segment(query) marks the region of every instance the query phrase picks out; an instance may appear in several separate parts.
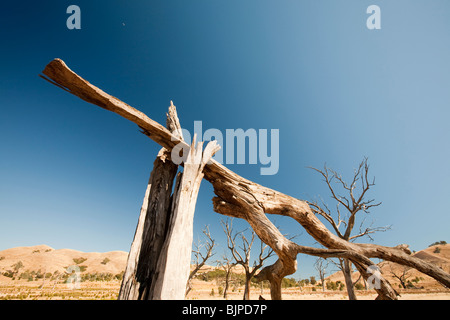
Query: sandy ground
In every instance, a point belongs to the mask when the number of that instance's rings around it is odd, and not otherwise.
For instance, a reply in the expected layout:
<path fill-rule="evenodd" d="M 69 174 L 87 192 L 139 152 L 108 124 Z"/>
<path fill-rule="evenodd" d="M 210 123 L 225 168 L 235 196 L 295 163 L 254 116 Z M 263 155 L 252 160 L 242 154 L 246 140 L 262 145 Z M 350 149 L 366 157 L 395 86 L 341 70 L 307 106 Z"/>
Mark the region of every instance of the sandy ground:
<path fill-rule="evenodd" d="M 330 293 L 326 294 L 318 293 L 307 293 L 303 294 L 283 294 L 283 300 L 348 300 L 347 295 L 345 294 L 336 294 Z M 398 300 L 450 300 L 450 293 L 402 293 Z M 358 300 L 375 300 L 377 294 L 371 293 L 369 294 L 358 294 Z M 219 299 L 223 300 L 223 298 L 215 297 L 211 297 L 207 295 L 201 295 L 203 296 L 188 297 L 188 299 L 197 300 L 212 300 Z M 229 295 L 227 300 L 242 300 L 242 295 Z M 251 294 L 251 300 L 258 300 L 260 294 Z M 270 294 L 266 293 L 263 297 L 270 299 Z"/>
<path fill-rule="evenodd" d="M 348 300 L 348 297 L 346 293 L 336 292 L 311 292 L 307 293 L 295 292 L 288 292 L 283 292 L 283 300 Z M 446 292 L 424 292 L 420 293 L 400 292 L 399 300 L 450 300 L 450 291 Z M 214 300 L 218 299 L 223 300 L 223 297 L 219 297 L 217 293 L 213 296 L 205 292 L 199 292 L 195 293 L 193 292 L 189 294 L 188 299 L 193 300 Z M 356 293 L 358 300 L 374 300 L 377 295 L 375 292 L 370 292 L 360 291 Z M 264 290 L 262 295 L 260 289 L 256 289 L 251 292 L 250 298 L 253 300 L 258 300 L 260 295 L 267 299 L 270 299 L 270 293 L 268 290 Z M 227 300 L 242 300 L 243 291 L 239 293 L 232 293 L 228 294 Z"/>
<path fill-rule="evenodd" d="M 117 300 L 120 285 L 120 281 L 116 280 L 105 282 L 98 281 L 92 282 L 83 282 L 79 283 L 79 288 L 73 288 L 64 283 L 59 283 L 55 285 L 53 281 L 46 281 L 45 285 L 41 289 L 42 282 L 30 282 L 19 280 L 21 281 L 0 281 L 0 300 Z M 223 298 L 223 294 L 219 294 L 218 286 L 211 282 L 204 282 L 198 283 L 187 296 L 187 300 L 243 300 L 244 287 L 240 287 L 229 291 L 226 299 Z M 283 289 L 283 300 L 349 300 L 346 291 L 328 291 L 324 292 L 319 290 L 314 292 L 305 290 L 301 291 L 297 288 L 291 288 Z M 446 290 L 442 288 L 438 290 L 407 290 L 397 289 L 400 295 L 398 300 L 450 300 L 450 290 Z M 270 301 L 270 290 L 252 287 L 250 297 L 251 300 L 259 300 L 260 296 Z M 357 290 L 356 293 L 358 300 L 374 300 L 377 296 L 376 291 Z"/>
<path fill-rule="evenodd" d="M 13 280 L 1 274 L 1 273 L 11 269 L 13 265 L 19 261 L 23 262 L 22 272 L 26 270 L 38 270 L 51 273 L 55 271 L 64 272 L 68 266 L 78 263 L 75 259 L 84 258 L 79 264 L 85 267 L 88 273 L 103 272 L 118 274 L 125 268 L 127 253 L 120 251 L 101 253 L 93 252 L 89 253 L 68 249 L 60 249 L 56 250 L 46 245 L 22 247 L 7 249 L 0 252 L 0 299 L 49 299 L 53 300 L 62 299 L 68 299 L 113 300 L 117 299 L 121 281 L 117 280 L 105 282 L 81 282 L 79 289 L 68 288 L 65 283 L 56 283 L 51 279 L 37 281 Z M 399 300 L 450 300 L 450 290 L 446 290 L 435 280 L 414 270 L 405 271 L 409 280 L 421 277 L 416 284 L 423 289 L 414 289 L 404 290 L 398 288 L 398 282 L 389 275 L 394 272 L 401 274 L 405 268 L 385 261 L 380 267 L 400 294 Z M 298 287 L 283 289 L 283 300 L 348 300 L 346 291 L 330 291 L 322 292 L 320 288 L 315 288 L 315 292 L 311 286 L 303 288 L 301 292 Z M 224 285 L 223 281 L 215 280 L 206 282 L 199 279 L 192 280 L 193 288 L 186 299 L 191 300 L 224 300 L 223 295 L 218 293 Z M 433 263 L 450 273 L 450 244 L 445 245 L 433 246 L 415 253 L 417 257 Z M 251 288 L 251 300 L 258 300 L 260 295 L 266 299 L 270 299 L 269 289 L 262 290 L 259 286 Z M 242 300 L 244 287 L 236 287 L 228 290 L 228 300 Z M 356 293 L 359 300 L 373 300 L 377 296 L 374 291 L 361 290 Z M 329 277 L 327 280 L 343 282 L 342 273 L 338 272 Z M 202 272 L 214 271 L 214 267 L 204 266 Z M 243 273 L 238 267 L 233 272 Z M 356 281 L 358 276 L 355 272 L 354 276 Z M 440 252 L 435 252 L 438 246 Z"/>
<path fill-rule="evenodd" d="M 120 281 L 110 281 L 108 282 L 81 282 L 79 289 L 70 288 L 65 284 L 58 284 L 53 287 L 53 283 L 48 283 L 41 289 L 38 284 L 32 282 L 0 282 L 0 300 L 18 299 L 31 300 L 116 300 L 120 286 Z M 347 300 L 347 296 L 345 292 L 338 291 L 320 292 L 301 292 L 296 288 L 283 289 L 283 300 Z M 417 292 L 400 290 L 400 295 L 399 300 L 450 300 L 450 290 L 444 291 L 427 291 Z M 188 295 L 187 300 L 225 300 L 217 291 L 212 296 L 211 292 L 211 283 L 202 287 L 195 288 Z M 268 289 L 252 288 L 250 299 L 254 300 L 258 300 L 260 295 L 267 299 L 270 299 L 270 293 Z M 359 300 L 374 300 L 377 294 L 372 291 L 357 291 L 357 296 Z M 234 291 L 230 291 L 226 300 L 242 300 L 243 292 L 243 288 L 239 288 Z"/>

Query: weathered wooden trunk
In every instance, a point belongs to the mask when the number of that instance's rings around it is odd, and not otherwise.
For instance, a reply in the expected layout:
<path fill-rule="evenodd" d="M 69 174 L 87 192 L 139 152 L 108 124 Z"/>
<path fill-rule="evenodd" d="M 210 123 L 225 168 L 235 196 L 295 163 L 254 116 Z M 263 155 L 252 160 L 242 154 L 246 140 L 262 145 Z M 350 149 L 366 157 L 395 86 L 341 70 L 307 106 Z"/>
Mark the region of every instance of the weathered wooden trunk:
<path fill-rule="evenodd" d="M 157 278 L 152 294 L 151 299 L 184 299 L 186 290 L 187 282 L 189 278 L 193 236 L 193 222 L 196 202 L 198 193 L 203 176 L 203 168 L 213 155 L 219 149 L 215 141 L 209 142 L 204 151 L 202 141 L 196 145 L 195 136 L 188 157 L 184 164 L 184 169 L 183 173 L 178 175 L 172 202 L 170 219 L 167 237 L 162 249 L 156 272 Z"/>
<path fill-rule="evenodd" d="M 162 148 L 155 159 L 147 187 L 137 226 L 134 238 L 129 254 L 126 268 L 119 293 L 119 300 L 145 300 L 151 298 L 153 290 L 152 289 L 157 277 L 156 271 L 160 258 L 160 254 L 167 237 L 167 226 L 170 218 L 171 208 L 171 195 L 173 184 L 178 168 L 170 159 L 170 153 L 164 148 Z M 178 120 L 175 107 L 171 104 L 167 118 L 167 128 L 173 132 L 180 132 L 181 127 Z"/>
<path fill-rule="evenodd" d="M 199 143 L 195 148 L 195 139 L 185 162 L 183 173 L 178 173 L 173 194 L 171 196 L 173 183 L 178 167 L 170 159 L 170 153 L 163 147 L 156 157 L 145 195 L 137 227 L 128 258 L 127 265 L 119 294 L 119 300 L 135 300 L 180 299 L 184 298 L 189 272 L 193 233 L 193 220 L 197 196 L 203 175 L 202 170 L 211 157 L 218 149 L 216 143 L 209 143 L 203 154 L 203 144 Z M 167 127 L 173 132 L 181 133 L 181 129 L 176 112 L 175 106 L 171 105 L 167 117 Z"/>
<path fill-rule="evenodd" d="M 166 237 L 166 229 L 167 223 L 170 213 L 170 203 L 173 180 L 177 171 L 177 166 L 165 158 L 165 149 L 162 149 L 155 160 L 153 170 L 150 177 L 143 203 L 133 242 L 130 250 L 126 268 L 119 294 L 119 299 L 126 300 L 134 300 L 147 299 L 153 283 L 156 269 L 162 247 Z"/>

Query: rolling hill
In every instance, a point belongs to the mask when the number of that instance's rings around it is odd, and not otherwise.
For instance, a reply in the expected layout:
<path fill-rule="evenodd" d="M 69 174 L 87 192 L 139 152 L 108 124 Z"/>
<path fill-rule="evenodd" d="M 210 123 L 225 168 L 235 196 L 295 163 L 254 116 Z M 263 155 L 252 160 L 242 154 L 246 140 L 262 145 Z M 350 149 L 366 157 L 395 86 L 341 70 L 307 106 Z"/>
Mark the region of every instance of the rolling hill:
<path fill-rule="evenodd" d="M 378 264 L 382 274 L 395 288 L 399 288 L 401 285 L 399 278 L 400 276 L 405 283 L 411 282 L 410 283 L 411 288 L 436 289 L 444 288 L 442 285 L 432 278 L 414 269 L 402 266 L 392 262 L 384 261 Z M 413 253 L 413 256 L 437 265 L 447 272 L 450 272 L 450 244 L 440 244 L 431 246 L 423 250 Z M 328 277 L 327 277 L 325 281 L 334 281 L 332 282 L 340 281 L 345 283 L 342 272 L 339 271 L 334 273 Z M 359 277 L 359 272 L 353 272 L 352 277 L 353 281 L 356 281 Z"/>
<path fill-rule="evenodd" d="M 104 253 L 92 252 L 85 252 L 69 249 L 60 249 L 56 250 L 46 245 L 39 245 L 27 247 L 17 247 L 0 251 L 0 273 L 14 270 L 13 266 L 21 261 L 22 265 L 19 272 L 30 271 L 36 271 L 40 270 L 43 273 L 53 273 L 56 271 L 63 273 L 69 266 L 74 265 L 82 266 L 86 273 L 110 273 L 114 275 L 119 274 L 125 269 L 128 253 L 123 251 L 113 251 Z M 6 280 L 6 277 L 2 275 L 0 280 Z"/>

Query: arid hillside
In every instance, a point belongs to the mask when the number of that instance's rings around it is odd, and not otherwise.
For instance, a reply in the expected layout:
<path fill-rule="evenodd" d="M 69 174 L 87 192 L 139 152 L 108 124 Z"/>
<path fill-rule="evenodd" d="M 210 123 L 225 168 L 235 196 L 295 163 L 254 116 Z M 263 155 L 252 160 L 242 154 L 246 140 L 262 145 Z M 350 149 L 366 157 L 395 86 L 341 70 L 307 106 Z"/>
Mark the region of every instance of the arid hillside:
<path fill-rule="evenodd" d="M 46 245 L 39 245 L 35 246 L 13 248 L 0 251 L 0 273 L 2 274 L 0 280 L 6 280 L 4 273 L 15 274 L 19 275 L 27 271 L 31 272 L 40 270 L 41 273 L 64 273 L 69 266 L 77 265 L 81 269 L 82 273 L 109 273 L 114 275 L 119 274 L 124 271 L 128 253 L 123 251 L 115 251 L 103 253 L 93 252 L 85 252 L 69 249 L 60 249 L 56 250 Z"/>
<path fill-rule="evenodd" d="M 60 249 L 56 250 L 46 245 L 13 248 L 0 251 L 0 300 L 7 299 L 117 299 L 123 272 L 125 268 L 128 253 L 121 251 L 115 251 L 103 253 L 91 252 L 84 252 L 68 249 Z M 383 262 L 379 264 L 383 274 L 399 292 L 402 299 L 450 299 L 450 291 L 431 278 L 413 269 L 408 269 L 390 262 Z M 225 285 L 223 271 L 213 266 L 205 265 L 197 274 L 196 278 L 192 280 L 192 289 L 186 299 L 224 299 L 222 295 Z M 283 299 L 292 299 L 299 300 L 318 299 L 347 300 L 346 289 L 328 289 L 324 293 L 319 283 L 299 286 L 297 281 L 293 280 L 283 287 Z M 415 256 L 436 264 L 448 272 L 450 271 L 450 244 L 433 246 L 415 253 Z M 243 281 L 243 268 L 238 266 L 233 269 L 227 299 L 234 300 L 241 300 L 244 290 Z M 70 274 L 66 268 L 75 265 L 80 268 L 81 283 L 79 288 L 74 289 L 67 285 Z M 267 283 L 262 284 L 252 283 L 251 292 L 251 299 L 257 299 L 261 295 L 266 298 L 271 297 Z M 376 293 L 372 290 L 365 290 L 361 281 L 357 293 L 358 299 L 375 299 Z M 326 282 L 345 282 L 341 272 L 337 272 L 326 278 Z M 353 273 L 353 281 L 359 279 L 359 273 Z M 403 287 L 399 278 L 401 278 L 406 288 Z"/>
<path fill-rule="evenodd" d="M 414 269 L 396 264 L 391 262 L 382 262 L 378 264 L 383 276 L 396 288 L 404 288 L 403 285 L 411 289 L 439 289 L 444 287 L 432 278 Z M 414 256 L 437 265 L 447 272 L 450 272 L 450 244 L 437 244 L 412 254 Z M 326 282 L 331 281 L 335 282 L 340 281 L 344 283 L 344 278 L 342 272 L 339 271 L 326 278 Z M 359 273 L 355 272 L 352 276 L 353 281 L 356 281 L 359 277 Z"/>

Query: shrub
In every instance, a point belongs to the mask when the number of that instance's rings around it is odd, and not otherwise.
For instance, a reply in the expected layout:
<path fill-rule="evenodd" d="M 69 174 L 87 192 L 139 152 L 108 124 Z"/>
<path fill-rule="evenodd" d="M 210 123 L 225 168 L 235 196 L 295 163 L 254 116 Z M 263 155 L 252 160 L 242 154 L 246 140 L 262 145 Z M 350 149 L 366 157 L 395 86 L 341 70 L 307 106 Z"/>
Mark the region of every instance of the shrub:
<path fill-rule="evenodd" d="M 10 270 L 8 270 L 4 272 L 3 275 L 7 277 L 12 278 L 14 276 L 14 272 Z"/>
<path fill-rule="evenodd" d="M 82 265 L 84 266 L 79 266 L 80 270 L 80 272 L 82 272 L 86 271 L 87 267 L 87 266 Z"/>
<path fill-rule="evenodd" d="M 123 279 L 124 271 L 123 271 L 120 273 L 115 275 L 114 278 L 121 281 Z"/>
<path fill-rule="evenodd" d="M 421 280 L 417 275 L 416 278 L 415 278 L 410 281 L 417 283 Z"/>
<path fill-rule="evenodd" d="M 19 279 L 29 279 L 31 277 L 32 280 L 33 278 L 28 270 L 20 274 Z"/>
<path fill-rule="evenodd" d="M 441 251 L 439 247 L 436 247 L 433 252 L 434 253 L 440 253 Z"/>
<path fill-rule="evenodd" d="M 73 260 L 76 265 L 77 263 L 77 265 L 82 263 L 88 259 L 86 258 L 81 257 L 79 258 L 74 258 Z"/>
<path fill-rule="evenodd" d="M 326 286 L 328 290 L 337 290 L 338 288 L 338 284 L 337 286 L 336 282 L 330 281 L 326 283 Z"/>
<path fill-rule="evenodd" d="M 81 277 L 81 281 L 110 281 L 114 279 L 118 279 L 121 280 L 123 276 L 123 272 L 120 274 L 118 274 L 114 276 L 112 273 L 90 273 L 82 274 Z"/>
<path fill-rule="evenodd" d="M 363 290 L 364 289 L 364 285 L 359 282 L 355 285 L 355 289 L 358 290 Z"/>
<path fill-rule="evenodd" d="M 284 288 L 288 288 L 297 286 L 297 281 L 293 278 L 283 278 L 282 281 L 282 287 Z"/>
<path fill-rule="evenodd" d="M 225 271 L 220 269 L 216 269 L 216 270 L 209 271 L 201 274 L 199 277 L 201 280 L 206 281 L 216 280 L 220 278 L 224 278 L 226 276 L 226 272 Z"/>
<path fill-rule="evenodd" d="M 110 259 L 106 257 L 101 263 L 101 264 L 106 265 L 109 261 L 110 263 Z"/>
<path fill-rule="evenodd" d="M 23 265 L 22 261 L 19 261 L 11 266 L 14 270 L 14 271 L 18 272 L 24 265 Z"/>
<path fill-rule="evenodd" d="M 444 245 L 448 243 L 445 241 L 438 241 L 436 242 L 435 242 L 429 245 L 429 247 L 437 245 Z"/>

